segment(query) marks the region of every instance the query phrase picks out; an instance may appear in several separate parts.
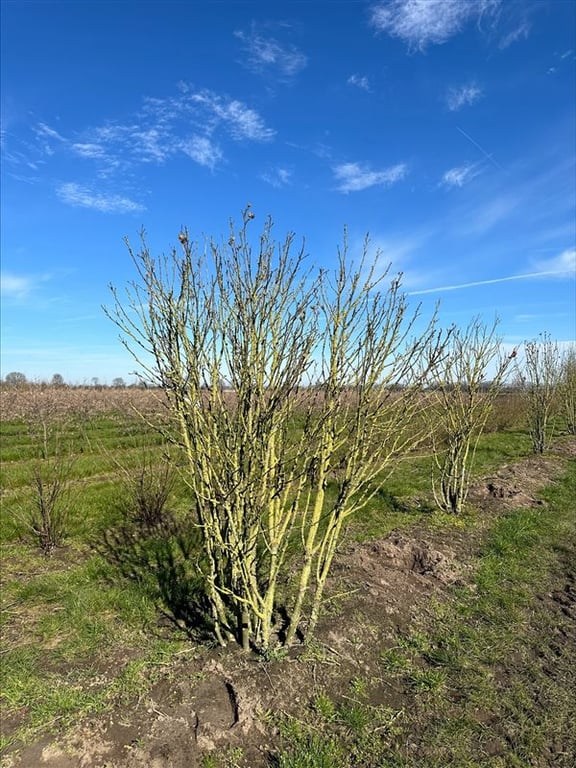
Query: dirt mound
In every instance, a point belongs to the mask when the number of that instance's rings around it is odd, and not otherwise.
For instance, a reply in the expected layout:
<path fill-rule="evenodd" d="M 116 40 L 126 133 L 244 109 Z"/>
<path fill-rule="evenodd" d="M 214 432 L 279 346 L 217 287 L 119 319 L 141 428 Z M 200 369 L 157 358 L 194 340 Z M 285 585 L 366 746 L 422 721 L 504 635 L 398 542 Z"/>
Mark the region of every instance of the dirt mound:
<path fill-rule="evenodd" d="M 428 541 L 413 539 L 401 533 L 393 533 L 386 539 L 353 546 L 345 556 L 345 560 L 349 561 L 350 567 L 357 567 L 369 576 L 377 581 L 386 581 L 386 574 L 391 570 L 395 570 L 429 576 L 445 584 L 454 583 L 458 578 L 461 571 L 461 566 L 457 564 L 454 553 L 448 551 L 442 552 L 434 548 Z"/>
<path fill-rule="evenodd" d="M 562 463 L 557 456 L 533 456 L 523 461 L 508 465 L 504 465 L 494 474 L 485 478 L 471 488 L 468 497 L 468 502 L 476 506 L 481 506 L 485 508 L 510 509 L 522 507 L 533 507 L 540 506 L 544 502 L 536 496 L 539 491 L 562 472 Z M 575 440 L 574 443 L 562 443 L 557 452 L 561 455 L 567 455 L 568 446 L 576 445 Z"/>

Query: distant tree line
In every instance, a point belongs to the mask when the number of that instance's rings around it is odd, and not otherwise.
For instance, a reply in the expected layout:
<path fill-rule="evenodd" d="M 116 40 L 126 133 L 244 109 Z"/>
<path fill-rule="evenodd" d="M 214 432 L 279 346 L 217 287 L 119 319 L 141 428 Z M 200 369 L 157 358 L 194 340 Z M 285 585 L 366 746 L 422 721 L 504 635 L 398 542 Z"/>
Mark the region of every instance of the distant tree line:
<path fill-rule="evenodd" d="M 98 377 L 93 377 L 89 383 L 77 384 L 68 384 L 60 373 L 55 373 L 52 377 L 50 381 L 42 380 L 28 380 L 27 376 L 22 372 L 18 371 L 12 371 L 5 376 L 2 383 L 8 386 L 14 387 L 25 386 L 35 386 L 59 388 L 70 387 L 83 387 L 90 386 L 99 389 L 114 388 L 112 389 L 134 388 L 147 388 L 150 386 L 147 382 L 140 380 L 134 383 L 127 384 L 124 378 L 120 377 L 113 378 L 111 384 L 101 383 Z"/>

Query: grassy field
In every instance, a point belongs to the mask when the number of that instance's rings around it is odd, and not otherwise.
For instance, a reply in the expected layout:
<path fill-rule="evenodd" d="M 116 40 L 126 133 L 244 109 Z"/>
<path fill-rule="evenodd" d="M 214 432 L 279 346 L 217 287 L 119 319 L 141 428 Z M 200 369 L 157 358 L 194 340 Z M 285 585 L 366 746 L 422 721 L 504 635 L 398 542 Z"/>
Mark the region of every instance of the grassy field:
<path fill-rule="evenodd" d="M 153 630 L 157 619 L 157 603 L 153 588 L 129 579 L 118 581 L 117 570 L 102 553 L 107 533 L 124 524 L 130 502 L 130 487 L 125 474 L 160 462 L 164 451 L 157 434 L 130 410 L 135 401 L 142 406 L 142 393 L 113 393 L 106 409 L 105 394 L 75 391 L 44 394 L 51 403 L 19 403 L 15 414 L 22 418 L 1 421 L 2 501 L 2 693 L 3 721 L 12 727 L 5 741 L 32 739 L 46 728 L 71 722 L 84 714 L 102 710 L 119 697 L 133 695 L 153 666 L 179 648 L 179 633 L 158 640 Z M 54 460 L 39 459 L 42 418 L 47 418 L 49 448 L 65 457 L 68 513 L 64 543 L 48 558 L 42 554 L 29 527 L 29 515 L 38 498 L 35 482 L 35 467 L 43 467 L 49 475 Z M 186 503 L 182 490 L 175 487 L 171 501 L 174 507 Z"/>
<path fill-rule="evenodd" d="M 167 453 L 178 466 L 176 450 L 162 443 L 156 431 L 131 410 L 134 405 L 153 422 L 161 412 L 155 392 L 64 390 L 44 398 L 35 390 L 32 402 L 19 401 L 13 393 L 2 393 L 5 419 L 1 422 L 2 524 L 0 536 L 2 560 L 2 750 L 7 752 L 118 706 L 132 707 L 176 661 L 196 646 L 202 634 L 201 616 L 186 612 L 194 602 L 196 533 L 189 530 L 183 543 L 180 524 L 190 509 L 186 485 L 179 475 L 160 481 Z M 562 754 L 543 762 L 554 740 L 565 753 L 575 745 L 566 743 L 566 719 L 572 714 L 570 696 L 574 683 L 574 666 L 561 656 L 553 677 L 543 671 L 556 627 L 549 603 L 537 600 L 561 574 L 563 558 L 574 555 L 574 471 L 547 491 L 547 504 L 482 522 L 482 553 L 472 587 L 454 591 L 449 600 L 435 607 L 433 619 L 400 638 L 396 648 L 381 653 L 381 674 L 397 681 L 416 706 L 397 709 L 370 703 L 371 680 L 358 678 L 345 699 L 322 694 L 297 718 L 274 721 L 281 740 L 271 763 L 284 768 L 316 768 L 331 766 L 465 766 L 489 765 L 475 756 L 492 749 L 492 766 L 573 766 Z M 348 540 L 363 541 L 386 536 L 390 531 L 424 526 L 450 533 L 456 523 L 448 516 L 435 513 L 430 485 L 432 459 L 424 452 L 399 461 L 359 520 L 348 530 Z M 38 496 L 37 469 L 52 467 L 41 451 L 66 456 L 66 537 L 48 558 L 41 553 L 27 523 Z M 479 443 L 473 472 L 479 477 L 530 454 L 530 440 L 511 409 L 505 405 Z M 137 520 L 137 478 L 153 478 L 148 495 L 160 484 L 169 494 L 162 526 L 143 527 Z M 427 742 L 431 754 L 412 758 L 405 745 L 414 739 Z M 457 524 L 477 536 L 480 521 L 472 509 Z M 158 568 L 159 553 L 172 563 L 171 577 L 181 580 L 177 589 Z M 240 757 L 206 757 L 205 765 L 242 765 Z M 542 699 L 534 709 L 526 687 L 537 685 Z M 500 724 L 496 736 L 488 740 L 486 723 L 491 717 Z"/>

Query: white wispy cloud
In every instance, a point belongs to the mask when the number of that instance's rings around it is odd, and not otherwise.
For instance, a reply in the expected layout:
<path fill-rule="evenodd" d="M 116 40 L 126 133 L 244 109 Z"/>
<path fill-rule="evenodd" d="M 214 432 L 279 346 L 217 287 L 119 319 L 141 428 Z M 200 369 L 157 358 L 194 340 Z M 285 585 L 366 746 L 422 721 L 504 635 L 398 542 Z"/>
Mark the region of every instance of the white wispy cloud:
<path fill-rule="evenodd" d="M 449 188 L 462 187 L 481 173 L 478 164 L 465 164 L 449 169 L 443 174 L 440 185 Z"/>
<path fill-rule="evenodd" d="M 552 275 L 565 276 L 571 276 L 576 278 L 576 248 L 566 249 L 556 256 L 548 259 L 536 261 L 534 267 L 541 272 Z"/>
<path fill-rule="evenodd" d="M 252 71 L 260 73 L 266 70 L 275 72 L 283 78 L 292 78 L 306 67 L 308 62 L 307 56 L 294 45 L 283 43 L 272 37 L 259 34 L 254 27 L 249 31 L 237 30 L 233 33 L 241 42 L 246 56 L 241 62 Z"/>
<path fill-rule="evenodd" d="M 72 182 L 62 184 L 58 187 L 57 192 L 58 197 L 65 203 L 75 207 L 81 207 L 96 210 L 105 213 L 124 213 L 141 211 L 146 210 L 144 206 L 120 195 L 95 192 L 84 186 Z"/>
<path fill-rule="evenodd" d="M 67 140 L 55 129 L 43 122 L 39 122 L 31 126 L 34 137 L 34 143 L 26 141 L 21 142 L 22 147 L 26 150 L 23 154 L 26 158 L 26 164 L 34 170 L 36 170 L 39 164 L 44 163 L 46 159 L 53 156 L 60 150 L 62 146 L 67 144 Z M 33 158 L 29 157 L 30 150 L 35 151 L 36 157 Z M 7 159 L 16 159 L 7 157 Z"/>
<path fill-rule="evenodd" d="M 270 141 L 275 135 L 275 131 L 267 127 L 263 119 L 256 111 L 240 101 L 223 97 L 209 90 L 205 90 L 188 95 L 190 101 L 203 107 L 210 117 L 215 120 L 215 124 L 222 123 L 234 140 Z"/>
<path fill-rule="evenodd" d="M 212 169 L 225 158 L 221 140 L 227 138 L 235 142 L 268 142 L 274 139 L 276 131 L 268 126 L 260 114 L 244 102 L 207 89 L 194 89 L 184 83 L 180 83 L 178 92 L 165 98 L 148 97 L 143 100 L 142 107 L 127 120 L 122 122 L 111 119 L 100 125 L 88 126 L 74 136 L 64 136 L 43 121 L 32 127 L 34 141 L 29 143 L 26 156 L 14 158 L 13 165 L 26 165 L 34 170 L 56 153 L 64 153 L 94 164 L 97 178 L 109 179 L 142 164 L 161 165 L 182 153 L 200 165 Z M 77 204 L 104 210 L 128 210 L 131 200 L 120 196 L 108 206 L 106 201 L 89 193 L 83 197 L 77 190 L 67 194 L 65 186 L 60 198 L 74 197 L 91 202 Z"/>
<path fill-rule="evenodd" d="M 573 61 L 576 60 L 576 57 L 573 56 L 573 50 L 569 49 L 562 53 L 554 52 L 554 59 L 556 60 L 556 64 L 550 66 L 547 70 L 547 75 L 552 75 L 556 74 L 564 69 L 565 65 L 565 60 L 569 58 Z"/>
<path fill-rule="evenodd" d="M 275 188 L 281 188 L 286 186 L 291 183 L 292 171 L 282 167 L 278 167 L 276 168 L 270 169 L 260 175 L 261 179 Z"/>
<path fill-rule="evenodd" d="M 8 167 L 9 169 L 18 168 L 18 172 L 22 172 L 22 168 L 26 174 L 28 169 L 37 171 L 41 161 L 38 157 L 38 151 L 23 142 L 20 142 L 22 146 L 16 150 L 5 140 L 2 150 L 2 160 L 5 171 Z M 34 153 L 35 157 L 31 157 Z"/>
<path fill-rule="evenodd" d="M 109 123 L 88 130 L 92 142 L 84 146 L 89 147 L 88 152 L 84 151 L 83 157 L 90 157 L 90 151 L 95 152 L 91 156 L 95 159 L 103 161 L 103 165 L 109 170 L 125 168 L 134 163 L 149 163 L 162 164 L 176 152 L 175 136 L 164 126 L 159 124 L 154 120 L 144 119 L 142 115 L 138 115 L 130 124 Z M 97 155 L 95 147 L 99 147 L 101 151 Z"/>
<path fill-rule="evenodd" d="M 347 79 L 347 83 L 354 86 L 367 92 L 371 91 L 369 80 L 366 76 L 361 76 L 357 74 L 353 74 Z"/>
<path fill-rule="evenodd" d="M 28 184 L 34 185 L 41 181 L 41 176 L 35 176 L 18 173 L 10 172 L 6 171 L 7 175 L 11 178 L 17 181 Z"/>
<path fill-rule="evenodd" d="M 373 6 L 369 21 L 376 30 L 401 39 L 413 50 L 424 51 L 430 44 L 442 44 L 458 33 L 472 20 L 478 20 L 487 15 L 495 14 L 500 4 L 500 0 L 390 0 Z"/>
<path fill-rule="evenodd" d="M 463 233 L 477 235 L 485 233 L 489 231 L 494 227 L 510 219 L 518 210 L 521 206 L 523 202 L 522 196 L 518 191 L 514 191 L 497 196 L 478 206 L 476 209 L 470 210 L 463 220 L 461 230 Z"/>
<path fill-rule="evenodd" d="M 170 141 L 166 141 L 167 138 L 164 131 L 155 126 L 150 127 L 140 127 L 131 131 L 130 138 L 134 143 L 134 153 L 139 156 L 144 163 L 152 162 L 162 164 L 173 152 Z"/>
<path fill-rule="evenodd" d="M 10 299 L 18 301 L 22 301 L 30 298 L 39 287 L 43 283 L 51 279 L 49 274 L 39 275 L 27 275 L 17 274 L 10 272 L 2 272 L 0 275 L 0 295 L 5 299 Z"/>
<path fill-rule="evenodd" d="M 377 171 L 373 170 L 368 166 L 357 163 L 345 163 L 337 166 L 333 169 L 334 176 L 339 183 L 337 190 L 345 193 L 363 190 L 375 186 L 389 186 L 403 179 L 407 175 L 408 169 L 406 164 L 400 163 L 385 169 Z"/>
<path fill-rule="evenodd" d="M 104 147 L 99 144 L 91 143 L 73 143 L 71 146 L 72 151 L 78 155 L 85 158 L 100 158 L 105 157 L 106 153 Z"/>
<path fill-rule="evenodd" d="M 519 314 L 515 315 L 514 320 L 517 322 L 531 322 L 539 318 L 541 315 L 533 314 L 529 314 L 525 313 L 523 314 Z"/>
<path fill-rule="evenodd" d="M 36 135 L 43 137 L 48 137 L 52 139 L 56 139 L 57 141 L 64 142 L 67 140 L 57 131 L 45 123 L 39 122 L 34 128 Z"/>
<path fill-rule="evenodd" d="M 29 277 L 21 276 L 3 272 L 0 275 L 0 292 L 3 297 L 8 298 L 23 299 L 29 294 L 33 286 L 33 280 Z"/>
<path fill-rule="evenodd" d="M 423 269 L 421 263 L 417 267 L 417 257 L 428 241 L 430 233 L 426 230 L 418 230 L 406 235 L 377 235 L 369 238 L 370 252 L 376 254 L 376 275 L 380 276 L 387 271 L 391 278 L 401 274 L 401 282 L 404 290 L 425 284 L 429 284 L 429 275 Z M 353 244 L 352 254 L 355 258 L 359 258 L 363 251 L 364 240 L 357 240 Z"/>
<path fill-rule="evenodd" d="M 218 163 L 222 160 L 223 156 L 222 152 L 219 146 L 206 136 L 195 135 L 180 143 L 180 148 L 183 152 L 200 165 L 207 167 L 213 170 Z"/>
<path fill-rule="evenodd" d="M 224 120 L 233 138 L 240 140 L 246 139 L 257 141 L 268 141 L 274 138 L 276 131 L 267 127 L 261 116 L 254 110 L 248 107 L 240 101 L 235 100 L 223 105 L 215 105 L 216 114 Z"/>
<path fill-rule="evenodd" d="M 472 82 L 461 86 L 450 88 L 446 96 L 446 102 L 450 111 L 457 111 L 461 109 L 465 106 L 469 106 L 477 102 L 483 95 L 483 91 L 476 83 Z"/>
<path fill-rule="evenodd" d="M 502 51 L 514 43 L 522 39 L 527 39 L 531 29 L 531 24 L 524 19 L 517 27 L 500 39 L 499 47 Z"/>

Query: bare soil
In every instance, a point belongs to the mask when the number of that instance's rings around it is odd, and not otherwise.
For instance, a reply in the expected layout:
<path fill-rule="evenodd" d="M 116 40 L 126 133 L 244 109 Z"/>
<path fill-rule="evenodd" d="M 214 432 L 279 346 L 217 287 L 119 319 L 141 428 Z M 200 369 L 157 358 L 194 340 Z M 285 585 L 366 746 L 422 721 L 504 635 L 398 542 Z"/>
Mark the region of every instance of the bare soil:
<path fill-rule="evenodd" d="M 320 691 L 336 698 L 346 692 L 354 678 L 372 679 L 371 701 L 398 709 L 407 704 L 405 689 L 393 678 L 382 677 L 381 653 L 414 624 L 425 625 L 434 601 L 441 600 L 453 584 L 467 585 L 477 555 L 481 530 L 456 526 L 435 526 L 431 517 L 430 525 L 422 524 L 409 530 L 393 532 L 387 539 L 345 545 L 334 566 L 329 592 L 332 598 L 312 644 L 292 649 L 286 658 L 263 660 L 235 649 L 214 650 L 193 646 L 164 670 L 159 681 L 137 702 L 80 723 L 67 733 L 54 735 L 7 755 L 3 765 L 14 768 L 200 768 L 203 754 L 241 746 L 244 755 L 237 763 L 253 768 L 268 765 L 269 756 L 279 737 L 270 721 L 270 712 L 298 715 Z M 538 490 L 555 477 L 563 465 L 557 456 L 545 456 L 505 466 L 473 488 L 469 499 L 488 519 L 516 506 L 539 505 Z M 571 619 L 573 628 L 557 638 L 561 653 L 576 655 L 576 563 L 566 560 L 553 591 L 540 597 L 551 610 Z M 574 444 L 562 449 L 573 454 Z M 550 675 L 555 674 L 551 658 Z"/>

